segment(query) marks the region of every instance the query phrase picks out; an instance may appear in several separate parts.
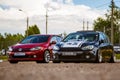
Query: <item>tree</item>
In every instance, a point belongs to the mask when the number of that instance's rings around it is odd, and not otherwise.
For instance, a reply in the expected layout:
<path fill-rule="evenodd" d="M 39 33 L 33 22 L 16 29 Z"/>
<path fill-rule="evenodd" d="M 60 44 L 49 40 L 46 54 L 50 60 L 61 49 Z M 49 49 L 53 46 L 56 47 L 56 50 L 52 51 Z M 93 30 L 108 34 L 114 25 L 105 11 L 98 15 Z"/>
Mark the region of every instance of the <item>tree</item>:
<path fill-rule="evenodd" d="M 25 31 L 25 36 L 27 36 L 35 34 L 40 34 L 40 31 L 38 27 L 36 26 L 38 25 L 32 25 L 34 26 L 29 26 L 28 30 Z M 27 34 L 28 31 L 28 35 Z"/>
<path fill-rule="evenodd" d="M 16 34 L 4 33 L 4 35 L 1 35 L 0 33 L 0 50 L 5 49 L 6 49 L 10 46 L 17 43 L 23 39 L 25 37 L 23 35 L 18 33 Z"/>
<path fill-rule="evenodd" d="M 4 38 L 3 36 L 0 32 L 0 51 L 3 47 L 3 46 L 4 42 L 3 44 Z"/>
<path fill-rule="evenodd" d="M 21 41 L 25 36 L 21 35 L 23 34 L 16 33 L 18 34 L 4 33 L 4 34 L 3 36 L 0 32 L 0 50 L 5 49 L 6 49 L 10 46 L 15 44 Z M 40 34 L 40 32 L 37 26 L 38 25 L 32 25 L 34 26 L 30 26 L 28 30 L 28 34 L 29 33 L 28 35 L 37 34 Z M 26 37 L 27 35 L 25 30 L 25 32 Z"/>
<path fill-rule="evenodd" d="M 94 30 L 105 32 L 110 38 L 111 34 L 111 12 L 112 11 L 108 10 L 108 13 L 105 14 L 105 18 L 100 17 L 98 18 L 97 19 L 96 21 L 95 19 L 93 26 L 94 24 Z M 114 35 L 113 33 L 114 37 L 114 44 L 119 43 L 120 39 L 119 41 L 120 32 L 119 29 L 120 25 L 119 20 L 120 22 L 120 10 L 117 6 L 116 7 L 114 3 L 114 10 L 113 19 L 114 23 L 113 21 L 114 31 Z M 110 5 L 110 7 L 111 7 L 111 6 Z"/>

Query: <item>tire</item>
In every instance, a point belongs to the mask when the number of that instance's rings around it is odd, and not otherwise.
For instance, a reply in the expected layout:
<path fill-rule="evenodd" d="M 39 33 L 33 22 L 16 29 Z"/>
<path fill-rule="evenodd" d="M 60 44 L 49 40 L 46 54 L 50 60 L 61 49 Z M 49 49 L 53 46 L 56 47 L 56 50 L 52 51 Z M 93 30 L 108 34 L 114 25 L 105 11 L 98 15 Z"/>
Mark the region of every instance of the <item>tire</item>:
<path fill-rule="evenodd" d="M 43 63 L 43 61 L 36 61 L 36 63 Z"/>
<path fill-rule="evenodd" d="M 9 61 L 9 63 L 13 64 L 17 64 L 19 62 L 17 61 Z"/>
<path fill-rule="evenodd" d="M 49 51 L 45 51 L 44 54 L 44 63 L 49 63 L 50 59 L 50 55 Z"/>
<path fill-rule="evenodd" d="M 116 59 L 114 52 L 110 59 L 109 63 L 115 63 Z"/>
<path fill-rule="evenodd" d="M 101 63 L 103 61 L 102 52 L 101 54 L 99 49 L 98 52 L 96 56 L 96 61 L 94 62 L 98 63 Z"/>
<path fill-rule="evenodd" d="M 59 56 L 58 55 L 54 55 L 53 59 L 53 63 L 60 63 L 62 61 L 59 60 Z"/>
<path fill-rule="evenodd" d="M 53 59 L 53 63 L 60 63 L 62 61 L 54 61 Z"/>

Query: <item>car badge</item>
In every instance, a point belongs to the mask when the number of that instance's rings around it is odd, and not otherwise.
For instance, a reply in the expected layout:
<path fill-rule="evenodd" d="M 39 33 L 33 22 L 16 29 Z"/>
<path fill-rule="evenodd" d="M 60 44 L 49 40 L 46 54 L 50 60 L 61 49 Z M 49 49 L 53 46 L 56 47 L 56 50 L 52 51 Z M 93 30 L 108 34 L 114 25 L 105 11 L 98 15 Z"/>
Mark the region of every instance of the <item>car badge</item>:
<path fill-rule="evenodd" d="M 22 51 L 22 48 L 19 48 L 18 51 Z"/>

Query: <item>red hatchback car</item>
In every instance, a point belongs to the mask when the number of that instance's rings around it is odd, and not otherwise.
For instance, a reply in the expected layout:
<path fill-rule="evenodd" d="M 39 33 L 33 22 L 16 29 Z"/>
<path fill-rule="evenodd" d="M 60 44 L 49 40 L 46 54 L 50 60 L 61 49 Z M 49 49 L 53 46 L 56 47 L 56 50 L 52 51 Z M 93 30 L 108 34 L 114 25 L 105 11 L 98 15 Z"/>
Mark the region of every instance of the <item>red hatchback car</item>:
<path fill-rule="evenodd" d="M 17 63 L 19 61 L 36 61 L 37 63 L 42 62 L 49 63 L 50 60 L 52 60 L 52 56 L 53 56 L 52 52 L 53 46 L 57 43 L 55 42 L 59 42 L 63 39 L 59 36 L 55 35 L 44 35 L 36 34 L 38 35 L 33 35 L 29 36 L 24 39 L 19 43 L 10 47 L 9 48 L 9 54 L 8 52 L 9 57 L 8 61 L 11 63 Z"/>

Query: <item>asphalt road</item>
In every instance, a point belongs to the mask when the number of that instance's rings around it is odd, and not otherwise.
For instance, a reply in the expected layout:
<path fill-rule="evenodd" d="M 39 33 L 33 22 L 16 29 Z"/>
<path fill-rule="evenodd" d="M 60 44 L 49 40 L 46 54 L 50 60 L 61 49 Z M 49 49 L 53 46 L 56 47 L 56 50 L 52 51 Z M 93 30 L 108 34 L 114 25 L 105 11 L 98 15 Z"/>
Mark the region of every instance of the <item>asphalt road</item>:
<path fill-rule="evenodd" d="M 101 64 L 97 63 L 65 63 L 55 64 L 51 62 L 47 64 L 41 63 L 37 64 L 36 62 L 20 62 L 17 64 L 10 64 L 9 62 L 5 61 L 4 62 L 0 62 L 0 80 L 120 80 L 120 62 L 112 63 L 99 63 Z"/>

